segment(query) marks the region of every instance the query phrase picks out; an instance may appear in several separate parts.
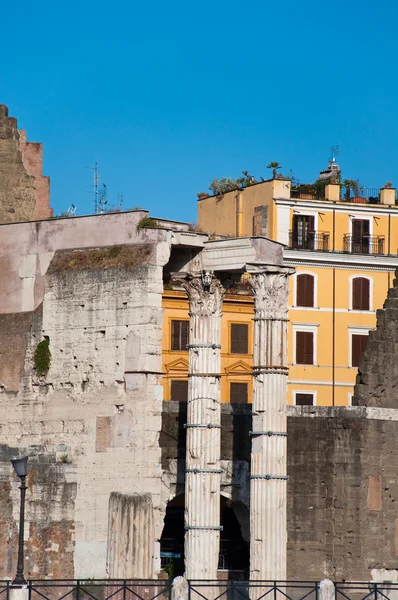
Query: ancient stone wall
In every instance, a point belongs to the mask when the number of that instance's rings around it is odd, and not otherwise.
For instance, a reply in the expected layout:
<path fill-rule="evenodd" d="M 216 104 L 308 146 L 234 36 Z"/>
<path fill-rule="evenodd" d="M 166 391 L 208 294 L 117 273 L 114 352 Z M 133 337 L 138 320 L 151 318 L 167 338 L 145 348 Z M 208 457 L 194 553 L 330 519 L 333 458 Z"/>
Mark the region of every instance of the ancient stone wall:
<path fill-rule="evenodd" d="M 398 558 L 398 545 L 396 505 L 398 501 L 398 479 L 396 475 L 395 457 L 398 452 L 398 411 L 366 408 L 288 407 L 288 578 L 299 580 L 318 580 L 328 577 L 335 580 L 371 580 L 371 569 L 395 569 Z M 251 405 L 239 406 L 239 415 L 235 415 L 233 407 L 222 404 L 223 427 L 222 432 L 223 459 L 222 464 L 224 470 L 222 492 L 230 485 L 234 495 L 243 498 L 248 495 L 250 446 L 242 437 L 249 438 Z M 172 456 L 171 448 L 181 434 L 177 427 L 178 409 L 166 406 L 163 413 L 162 457 Z M 237 441 L 240 447 L 238 452 L 239 460 L 231 461 L 231 452 Z M 169 468 L 175 464 L 170 460 Z"/>
<path fill-rule="evenodd" d="M 26 131 L 18 131 L 16 119 L 8 116 L 8 110 L 6 106 L 0 104 L 0 223 L 27 221 L 35 219 L 46 219 L 52 217 L 52 210 L 50 206 L 50 182 L 48 177 L 42 175 L 42 144 L 29 142 L 26 141 Z"/>
<path fill-rule="evenodd" d="M 109 557 L 108 549 L 117 538 L 119 556 L 126 554 L 131 541 L 123 533 L 108 529 L 111 494 L 144 495 L 147 518 L 140 540 L 147 550 L 135 568 L 129 565 L 129 577 L 151 577 L 159 571 L 159 549 L 157 544 L 162 528 L 160 446 L 162 388 L 160 384 L 162 321 L 161 300 L 163 288 L 162 267 L 157 245 L 147 243 L 120 249 L 116 247 L 55 253 L 43 278 L 42 304 L 32 313 L 22 313 L 21 320 L 12 315 L 3 315 L 5 332 L 1 340 L 11 346 L 13 355 L 1 373 L 5 384 L 0 390 L 0 413 L 2 452 L 0 459 L 1 492 L 0 553 L 0 578 L 13 575 L 18 517 L 18 485 L 9 461 L 12 455 L 27 452 L 30 463 L 27 497 L 27 535 L 26 572 L 32 577 L 102 577 L 107 573 L 114 575 L 115 553 Z M 45 338 L 49 340 L 51 363 L 47 376 L 39 376 L 34 368 L 34 353 L 38 342 Z M 15 350 L 8 326 L 18 324 L 15 330 Z"/>
<path fill-rule="evenodd" d="M 353 405 L 366 406 L 376 406 L 388 408 L 398 408 L 398 364 L 397 360 L 398 352 L 398 278 L 393 280 L 393 287 L 389 290 L 387 298 L 382 309 L 377 310 L 377 326 L 375 330 L 369 332 L 369 337 L 366 348 L 362 356 L 359 367 L 356 385 L 354 389 Z"/>

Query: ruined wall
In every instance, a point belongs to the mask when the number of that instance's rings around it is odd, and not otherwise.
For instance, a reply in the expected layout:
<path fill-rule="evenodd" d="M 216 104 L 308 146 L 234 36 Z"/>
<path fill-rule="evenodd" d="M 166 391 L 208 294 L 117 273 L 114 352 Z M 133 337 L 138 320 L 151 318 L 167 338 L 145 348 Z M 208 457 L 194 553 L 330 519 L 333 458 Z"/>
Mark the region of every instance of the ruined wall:
<path fill-rule="evenodd" d="M 372 568 L 395 569 L 398 561 L 398 522 L 397 518 L 398 486 L 395 457 L 398 453 L 398 411 L 360 408 L 289 407 L 288 434 L 288 578 L 299 580 L 318 580 L 328 577 L 335 580 L 370 580 Z M 243 499 L 249 494 L 249 470 L 250 448 L 244 438 L 249 439 L 251 405 L 237 408 L 240 414 L 234 414 L 234 407 L 223 405 L 222 447 L 223 451 L 223 493 L 232 490 L 232 497 Z M 178 407 L 166 406 L 163 413 L 162 458 L 171 457 L 171 448 L 182 434 L 178 428 Z M 229 458 L 236 442 L 239 447 L 234 461 Z M 165 468 L 173 468 L 175 463 L 162 461 Z M 183 480 L 183 468 L 180 472 L 180 486 Z"/>
<path fill-rule="evenodd" d="M 368 342 L 360 362 L 356 385 L 354 389 L 353 405 L 366 406 L 376 406 L 390 408 L 398 408 L 398 364 L 397 360 L 398 352 L 398 278 L 393 280 L 393 287 L 389 290 L 387 298 L 382 309 L 377 310 L 377 325 L 375 330 L 370 332 Z"/>
<path fill-rule="evenodd" d="M 8 116 L 8 110 L 6 106 L 0 104 L 0 223 L 26 221 L 34 219 L 45 219 L 52 216 L 52 210 L 50 206 L 50 186 L 49 177 L 42 176 L 42 144 L 29 142 L 26 141 L 26 131 L 18 131 L 16 119 Z"/>
<path fill-rule="evenodd" d="M 134 236 L 137 243 L 124 246 L 49 252 L 52 236 L 24 238 L 21 243 L 28 244 L 39 237 L 39 244 L 31 243 L 26 254 L 19 255 L 20 262 L 30 255 L 32 263 L 41 265 L 42 271 L 30 284 L 36 302 L 42 299 L 35 311 L 1 315 L 0 328 L 4 364 L 1 371 L 0 410 L 2 453 L 0 457 L 0 540 L 2 544 L 0 559 L 0 578 L 13 575 L 19 508 L 18 485 L 9 461 L 10 456 L 27 452 L 31 466 L 28 479 L 26 573 L 33 577 L 103 577 L 114 564 L 107 555 L 109 544 L 116 532 L 121 554 L 133 540 L 107 526 L 111 494 L 128 496 L 144 495 L 148 521 L 144 531 L 146 554 L 128 573 L 133 577 L 151 577 L 160 570 L 158 542 L 162 528 L 160 446 L 162 389 L 160 385 L 161 360 L 163 265 L 167 260 L 170 247 L 166 232 L 158 231 L 153 234 L 136 234 L 129 219 L 123 228 L 112 227 L 114 219 L 109 220 L 107 239 L 114 233 L 121 240 Z M 18 307 L 26 289 L 22 283 L 24 271 L 11 269 L 0 274 L 4 297 Z M 46 376 L 39 376 L 34 369 L 34 354 L 37 343 L 46 337 L 50 340 L 51 365 Z M 85 230 L 76 220 L 62 229 L 53 221 L 57 243 L 65 245 L 72 235 L 77 243 Z M 12 266 L 11 245 L 3 244 L 2 258 Z M 100 236 L 101 230 L 86 228 L 85 244 L 89 243 L 91 231 Z M 133 519 L 126 529 L 133 534 Z M 20 224 L 23 230 L 32 224 Z"/>
<path fill-rule="evenodd" d="M 25 446 L 14 447 L 1 443 L 0 448 L 0 553 L 1 577 L 9 576 L 16 573 L 19 508 L 19 481 L 13 471 L 10 461 L 15 456 L 29 453 L 29 473 L 27 479 L 27 518 L 28 524 L 25 545 L 25 577 L 36 578 L 45 572 L 48 577 L 57 578 L 72 577 L 74 572 L 73 564 L 75 527 L 74 516 L 74 503 L 76 495 L 76 466 L 59 460 L 66 450 L 66 446 L 61 441 L 54 445 L 39 445 L 31 446 L 28 439 L 29 435 L 24 435 Z M 16 423 L 5 423 L 3 419 L 0 431 L 2 442 L 12 435 L 17 440 L 20 429 Z M 47 428 L 44 423 L 41 428 L 44 434 Z"/>
<path fill-rule="evenodd" d="M 298 415 L 288 419 L 288 482 L 289 548 L 288 573 L 290 578 L 322 579 L 325 575 L 335 580 L 371 580 L 370 570 L 374 568 L 396 569 L 398 557 L 397 524 L 398 481 L 395 460 L 398 450 L 398 413 L 394 410 L 355 408 L 319 408 L 293 408 L 289 411 Z"/>

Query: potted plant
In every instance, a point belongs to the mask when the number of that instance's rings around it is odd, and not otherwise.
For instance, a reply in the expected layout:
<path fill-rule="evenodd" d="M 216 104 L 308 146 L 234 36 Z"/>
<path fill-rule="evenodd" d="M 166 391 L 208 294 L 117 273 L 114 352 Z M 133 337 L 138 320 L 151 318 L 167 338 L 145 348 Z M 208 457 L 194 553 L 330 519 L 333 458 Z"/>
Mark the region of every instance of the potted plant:
<path fill-rule="evenodd" d="M 364 189 L 359 180 L 360 179 L 354 180 L 347 179 L 343 181 L 343 185 L 345 188 L 344 198 L 347 201 L 355 203 L 366 203 L 366 199 L 363 195 Z"/>
<path fill-rule="evenodd" d="M 205 192 L 198 192 L 197 195 L 198 199 L 201 200 L 209 197 L 209 194 Z"/>
<path fill-rule="evenodd" d="M 267 168 L 272 169 L 272 178 L 275 179 L 277 178 L 277 170 L 282 168 L 282 166 L 276 161 L 271 161 L 267 167 Z"/>

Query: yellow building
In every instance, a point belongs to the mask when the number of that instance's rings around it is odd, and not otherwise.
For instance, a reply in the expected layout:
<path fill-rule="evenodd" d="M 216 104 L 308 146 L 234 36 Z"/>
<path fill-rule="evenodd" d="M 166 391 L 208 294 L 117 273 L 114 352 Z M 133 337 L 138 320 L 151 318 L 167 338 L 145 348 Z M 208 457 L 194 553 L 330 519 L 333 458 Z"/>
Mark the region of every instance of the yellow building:
<path fill-rule="evenodd" d="M 274 179 L 219 195 L 200 199 L 198 209 L 198 226 L 204 231 L 237 237 L 259 235 L 268 237 L 283 244 L 285 263 L 296 268 L 296 274 L 290 279 L 288 356 L 289 360 L 288 400 L 289 404 L 348 405 L 351 401 L 359 359 L 366 343 L 368 333 L 376 324 L 375 311 L 382 306 L 395 269 L 398 265 L 398 208 L 395 204 L 395 189 L 388 185 L 380 190 L 369 192 L 370 200 L 364 196 L 342 199 L 340 185 L 326 182 L 322 197 L 291 190 L 291 181 L 284 179 Z M 245 320 L 251 332 L 252 306 L 249 298 L 236 302 L 232 298 L 226 300 L 223 333 L 225 339 L 223 399 L 228 402 L 232 397 L 227 384 L 227 369 L 244 369 L 251 364 L 251 355 L 241 356 L 234 362 L 228 337 L 232 321 Z"/>
<path fill-rule="evenodd" d="M 221 337 L 221 402 L 251 402 L 252 387 L 253 335 L 253 302 L 251 296 L 246 294 L 227 295 L 223 305 Z M 188 393 L 188 351 L 186 347 L 188 340 L 188 301 L 184 292 L 166 290 L 163 295 L 164 323 L 163 348 L 163 370 L 164 400 L 186 401 Z"/>

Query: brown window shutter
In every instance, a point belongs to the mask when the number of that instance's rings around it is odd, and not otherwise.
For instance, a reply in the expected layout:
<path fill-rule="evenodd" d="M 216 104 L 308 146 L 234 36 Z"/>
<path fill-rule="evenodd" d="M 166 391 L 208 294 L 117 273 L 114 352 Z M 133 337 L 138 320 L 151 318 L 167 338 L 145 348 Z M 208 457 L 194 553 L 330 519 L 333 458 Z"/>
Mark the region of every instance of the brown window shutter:
<path fill-rule="evenodd" d="M 313 399 L 313 394 L 297 393 L 296 392 L 295 398 L 297 407 L 298 406 L 311 406 L 314 404 Z"/>
<path fill-rule="evenodd" d="M 368 339 L 368 335 L 357 335 L 353 334 L 352 337 L 352 350 L 351 363 L 353 367 L 358 367 L 362 355 L 366 347 Z"/>
<path fill-rule="evenodd" d="M 186 351 L 188 342 L 189 334 L 189 321 L 185 320 L 172 320 L 171 337 L 171 350 L 179 350 Z"/>
<path fill-rule="evenodd" d="M 189 321 L 181 321 L 181 350 L 185 350 L 184 351 L 188 350 L 187 346 L 189 342 Z"/>
<path fill-rule="evenodd" d="M 230 403 L 248 403 L 248 384 L 239 382 L 230 382 Z"/>
<path fill-rule="evenodd" d="M 305 364 L 309 365 L 314 364 L 313 345 L 313 332 L 296 331 L 296 364 Z"/>
<path fill-rule="evenodd" d="M 184 402 L 188 400 L 188 380 L 171 380 L 170 396 L 170 400 L 175 401 Z"/>
<path fill-rule="evenodd" d="M 352 308 L 355 310 L 370 310 L 370 283 L 368 279 L 359 277 L 353 279 L 352 296 Z"/>
<path fill-rule="evenodd" d="M 314 307 L 314 276 L 307 274 L 302 274 L 297 276 L 297 306 L 310 307 Z"/>
<path fill-rule="evenodd" d="M 231 324 L 231 345 L 230 352 L 233 354 L 248 354 L 248 324 Z"/>

